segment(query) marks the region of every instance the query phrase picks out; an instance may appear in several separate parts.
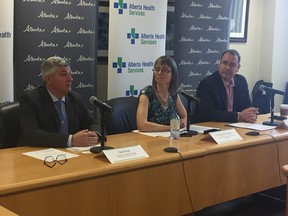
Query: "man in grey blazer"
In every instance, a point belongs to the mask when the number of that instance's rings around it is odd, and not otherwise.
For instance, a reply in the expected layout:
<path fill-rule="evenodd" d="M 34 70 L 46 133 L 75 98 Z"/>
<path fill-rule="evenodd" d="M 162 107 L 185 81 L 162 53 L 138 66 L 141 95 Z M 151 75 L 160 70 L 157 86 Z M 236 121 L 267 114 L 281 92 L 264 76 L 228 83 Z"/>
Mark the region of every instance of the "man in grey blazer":
<path fill-rule="evenodd" d="M 84 99 L 80 94 L 71 91 L 71 85 L 73 80 L 71 73 L 70 64 L 62 58 L 53 56 L 49 58 L 42 63 L 41 68 L 41 72 L 44 83 L 44 85 L 23 94 L 20 98 L 20 117 L 22 137 L 19 141 L 19 145 L 37 146 L 46 147 L 59 147 L 82 146 L 87 146 L 94 145 L 98 142 L 99 134 L 95 131 L 96 127 L 95 121 L 86 106 Z M 58 114 L 56 104 L 57 100 L 61 104 L 59 109 L 63 111 Z"/>
<path fill-rule="evenodd" d="M 252 107 L 251 99 L 250 99 L 247 81 L 244 76 L 237 74 L 241 65 L 240 64 L 240 54 L 235 50 L 231 49 L 224 52 L 221 57 L 219 66 L 219 70 L 215 72 L 211 75 L 203 79 L 199 84 L 197 88 L 197 96 L 200 100 L 200 102 L 196 104 L 195 111 L 192 120 L 193 123 L 210 121 L 223 122 L 235 122 L 239 121 L 252 123 L 256 121 L 258 113 L 258 108 Z"/>

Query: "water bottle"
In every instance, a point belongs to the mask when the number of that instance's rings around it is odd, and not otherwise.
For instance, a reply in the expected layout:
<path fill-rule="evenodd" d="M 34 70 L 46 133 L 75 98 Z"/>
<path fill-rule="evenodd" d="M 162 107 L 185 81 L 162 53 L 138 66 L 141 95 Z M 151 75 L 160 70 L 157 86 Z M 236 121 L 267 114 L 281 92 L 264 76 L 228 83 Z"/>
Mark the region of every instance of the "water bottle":
<path fill-rule="evenodd" d="M 176 140 L 174 139 L 179 139 L 180 135 L 180 119 L 178 115 L 176 115 L 170 119 L 170 139 Z"/>

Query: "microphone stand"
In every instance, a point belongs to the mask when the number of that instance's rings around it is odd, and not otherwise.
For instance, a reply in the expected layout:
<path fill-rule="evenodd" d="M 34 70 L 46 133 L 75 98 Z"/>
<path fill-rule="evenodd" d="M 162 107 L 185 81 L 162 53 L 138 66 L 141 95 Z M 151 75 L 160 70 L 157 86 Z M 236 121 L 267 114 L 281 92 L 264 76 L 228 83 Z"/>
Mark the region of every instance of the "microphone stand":
<path fill-rule="evenodd" d="M 186 129 L 186 133 L 183 133 L 179 136 L 184 137 L 190 137 L 194 135 L 196 135 L 199 133 L 196 131 L 191 130 L 190 132 L 190 123 L 191 107 L 191 103 L 192 99 L 190 98 L 186 98 L 187 100 L 187 116 Z"/>
<path fill-rule="evenodd" d="M 276 93 L 275 92 L 271 92 L 269 93 L 270 95 L 270 104 L 271 112 L 270 121 L 264 121 L 263 124 L 264 125 L 276 126 L 280 123 L 278 122 L 274 122 L 274 97 Z"/>
<path fill-rule="evenodd" d="M 99 146 L 97 146 L 90 148 L 90 151 L 93 153 L 97 153 L 97 154 L 101 152 L 102 150 L 106 150 L 113 149 L 113 147 L 107 146 L 104 145 L 104 144 L 106 140 L 106 132 L 105 128 L 107 115 L 105 114 L 107 113 L 105 109 L 104 108 L 100 108 L 101 120 L 101 134 L 100 141 L 101 145 Z"/>

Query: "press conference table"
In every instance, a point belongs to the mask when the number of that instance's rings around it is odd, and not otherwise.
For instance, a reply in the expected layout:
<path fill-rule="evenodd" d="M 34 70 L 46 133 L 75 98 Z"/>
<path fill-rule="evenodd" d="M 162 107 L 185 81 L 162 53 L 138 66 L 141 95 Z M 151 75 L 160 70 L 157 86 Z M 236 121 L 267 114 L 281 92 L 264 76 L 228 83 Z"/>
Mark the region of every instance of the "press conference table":
<path fill-rule="evenodd" d="M 1 206 L 0 207 L 0 215 L 3 216 L 19 216 L 14 213 Z"/>
<path fill-rule="evenodd" d="M 179 150 L 182 156 L 177 153 L 167 153 L 162 150 L 170 145 L 169 138 L 147 136 L 135 133 L 128 133 L 108 136 L 105 144 L 114 147 L 125 147 L 140 144 L 150 157 L 148 158 L 112 164 L 108 160 L 103 153 L 97 154 L 81 154 L 75 158 L 69 159 L 67 163 L 63 165 L 56 164 L 54 168 L 49 168 L 43 164 L 43 161 L 26 156 L 21 153 L 42 149 L 34 147 L 21 147 L 0 150 L 0 205 L 22 216 L 44 215 L 101 215 L 126 215 L 182 215 L 197 211 L 209 206 L 281 185 L 286 183 L 280 172 L 280 167 L 288 162 L 288 130 L 272 130 L 261 132 L 260 136 L 248 136 L 244 134 L 250 130 L 237 128 L 237 132 L 243 137 L 242 141 L 232 142 L 225 144 L 216 144 L 214 140 L 202 134 L 186 138 L 181 138 L 177 143 L 173 143 Z M 210 123 L 202 124 L 221 128 L 222 130 L 231 129 L 223 123 Z M 185 183 L 186 177 L 188 190 Z M 191 203 L 189 197 L 189 192 L 191 196 Z"/>

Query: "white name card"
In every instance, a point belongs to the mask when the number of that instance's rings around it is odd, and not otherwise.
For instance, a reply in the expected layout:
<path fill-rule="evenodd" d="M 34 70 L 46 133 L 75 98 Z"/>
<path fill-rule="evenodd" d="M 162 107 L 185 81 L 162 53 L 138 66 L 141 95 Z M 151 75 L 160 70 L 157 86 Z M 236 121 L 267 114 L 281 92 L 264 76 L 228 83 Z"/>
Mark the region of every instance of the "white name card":
<path fill-rule="evenodd" d="M 230 142 L 243 140 L 243 138 L 239 135 L 235 129 L 228 129 L 230 130 L 226 130 L 214 132 L 209 133 L 210 136 L 215 140 L 217 144 L 220 144 Z"/>
<path fill-rule="evenodd" d="M 288 120 L 283 120 L 285 121 L 280 122 L 276 128 L 274 129 L 279 129 L 288 130 Z"/>
<path fill-rule="evenodd" d="M 102 151 L 111 163 L 115 163 L 133 160 L 150 157 L 149 156 L 144 150 L 141 145 L 136 145 L 138 146 L 134 146 L 128 147 L 115 149 L 105 150 Z"/>

